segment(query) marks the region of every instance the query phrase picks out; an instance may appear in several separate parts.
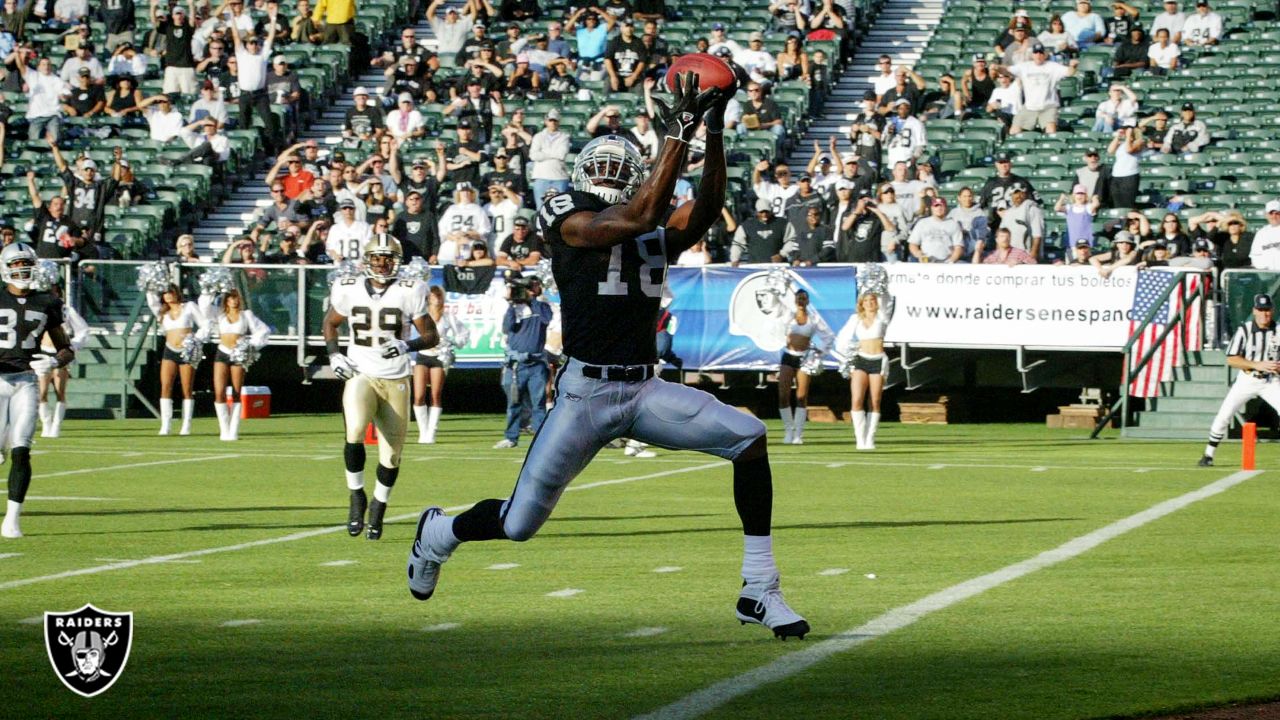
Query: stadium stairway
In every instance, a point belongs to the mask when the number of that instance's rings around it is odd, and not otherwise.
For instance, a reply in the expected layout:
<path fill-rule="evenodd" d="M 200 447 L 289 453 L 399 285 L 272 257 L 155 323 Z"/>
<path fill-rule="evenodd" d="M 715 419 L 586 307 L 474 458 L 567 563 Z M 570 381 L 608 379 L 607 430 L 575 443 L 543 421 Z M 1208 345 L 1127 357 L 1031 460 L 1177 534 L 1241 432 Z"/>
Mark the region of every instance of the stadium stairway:
<path fill-rule="evenodd" d="M 1193 364 L 1174 369 L 1178 379 L 1162 384 L 1162 396 L 1147 400 L 1148 410 L 1137 413 L 1137 425 L 1124 428 L 1123 436 L 1136 438 L 1200 440 L 1205 438 L 1209 427 L 1227 391 L 1226 353 L 1219 350 L 1192 353 Z"/>
<path fill-rule="evenodd" d="M 823 116 L 812 120 L 802 141 L 796 145 L 789 162 L 803 166 L 810 160 L 814 139 L 825 149 L 830 136 L 846 137 L 849 119 L 861 110 L 862 95 L 871 87 L 870 79 L 877 72 L 876 61 L 881 54 L 889 54 L 895 67 L 899 65 L 914 66 L 921 56 L 944 12 L 945 0 L 886 0 L 870 30 L 861 40 L 858 48 L 825 103 Z"/>

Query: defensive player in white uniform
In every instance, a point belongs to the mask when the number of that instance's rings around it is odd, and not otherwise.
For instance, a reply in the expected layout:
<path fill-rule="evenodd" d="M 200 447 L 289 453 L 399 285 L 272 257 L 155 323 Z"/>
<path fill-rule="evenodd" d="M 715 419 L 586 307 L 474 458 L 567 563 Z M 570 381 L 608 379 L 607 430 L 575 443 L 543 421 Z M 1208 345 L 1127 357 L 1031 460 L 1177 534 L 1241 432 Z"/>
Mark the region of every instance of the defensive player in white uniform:
<path fill-rule="evenodd" d="M 396 277 L 403 256 L 399 242 L 389 235 L 380 233 L 366 243 L 363 254 L 365 277 L 339 280 L 333 287 L 323 329 L 331 368 L 336 376 L 345 381 L 343 404 L 345 431 L 344 459 L 350 498 L 348 533 L 355 538 L 365 528 L 367 507 L 368 540 L 379 540 L 388 498 L 397 477 L 410 412 L 412 352 L 435 346 L 438 333 L 427 311 L 427 284 L 419 280 Z M 364 488 L 365 449 L 363 442 L 366 427 L 372 420 L 378 432 L 379 456 L 374 500 L 369 504 Z M 345 354 L 339 346 L 338 333 L 344 321 L 349 325 L 349 343 Z M 419 336 L 406 342 L 403 338 L 410 323 Z"/>
<path fill-rule="evenodd" d="M 576 159 L 573 175 L 575 191 L 551 197 L 539 210 L 539 223 L 551 251 L 553 273 L 560 293 L 564 352 L 569 358 L 556 377 L 556 401 L 531 445 L 512 494 L 506 499 L 484 499 L 457 517 L 448 517 L 436 506 L 421 513 L 407 566 L 410 594 L 427 601 L 436 589 L 441 567 L 461 542 L 502 539 L 528 541 L 546 521 L 567 486 L 608 442 L 622 436 L 666 448 L 696 450 L 733 461 L 733 498 L 744 532 L 743 584 L 734 611 L 739 622 L 765 625 L 778 637 L 804 637 L 810 625 L 783 600 L 771 539 L 772 485 L 764 425 L 757 419 L 719 402 L 710 394 L 656 377 L 656 330 L 667 266 L 700 239 L 721 214 L 727 185 L 723 137 L 724 106 L 733 94 L 711 89 L 697 94 L 697 75 L 681 74 L 672 110 L 661 107 L 667 136 L 647 180 L 642 154 L 628 139 L 610 135 L 590 141 Z M 664 222 L 690 143 L 705 112 L 707 125 L 705 165 L 697 200 L 682 205 Z"/>
<path fill-rule="evenodd" d="M 6 538 L 22 538 L 19 520 L 25 497 L 31 481 L 30 447 L 36 424 L 38 396 L 36 376 L 31 367 L 33 362 L 51 362 L 57 367 L 65 366 L 75 358 L 63 326 L 62 301 L 47 293 L 30 290 L 37 259 L 34 249 L 25 243 L 13 243 L 0 251 L 0 277 L 7 286 L 0 293 L 0 417 L 4 417 L 12 461 L 8 476 L 8 500 L 0 535 Z M 39 343 L 47 328 L 56 353 L 51 359 L 39 352 Z"/>

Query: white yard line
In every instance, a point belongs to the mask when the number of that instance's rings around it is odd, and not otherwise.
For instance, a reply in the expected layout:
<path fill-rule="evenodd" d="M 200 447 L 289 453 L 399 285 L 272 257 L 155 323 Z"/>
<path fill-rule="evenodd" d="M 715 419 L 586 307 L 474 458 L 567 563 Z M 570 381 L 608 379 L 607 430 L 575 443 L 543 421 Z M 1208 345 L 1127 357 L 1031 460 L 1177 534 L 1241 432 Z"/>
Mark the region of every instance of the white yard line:
<path fill-rule="evenodd" d="M 144 566 L 164 563 L 294 541 L 346 531 L 346 524 L 298 532 L 280 536 L 230 545 L 149 557 L 136 560 L 123 561 L 28 578 L 0 582 L 0 592 L 33 584 Z M 642 475 L 570 486 L 565 491 L 570 492 L 621 484 L 698 471 L 720 466 L 725 462 L 718 462 L 676 469 Z M 419 518 L 420 510 L 385 519 L 390 523 Z M 470 508 L 471 504 L 452 506 L 444 510 L 449 513 L 459 512 Z"/>
<path fill-rule="evenodd" d="M 47 501 L 86 501 L 101 502 L 127 500 L 128 498 L 89 497 L 79 496 L 29 496 L 25 498 L 26 500 Z"/>
<path fill-rule="evenodd" d="M 124 464 L 120 465 L 111 465 L 52 472 L 36 472 L 36 479 L 42 480 L 47 478 L 96 473 L 101 472 L 186 463 L 212 461 L 239 458 L 241 454 L 222 454 L 220 455 L 206 455 L 176 459 Z"/>
<path fill-rule="evenodd" d="M 1194 503 L 1221 493 L 1258 475 L 1261 471 L 1241 471 L 1196 490 L 1160 503 L 1030 558 L 946 588 L 907 605 L 892 609 L 862 625 L 845 631 L 800 651 L 787 654 L 774 661 L 691 694 L 653 712 L 640 716 L 636 720 L 670 720 L 696 718 L 764 686 L 794 676 L 825 660 L 875 639 L 905 628 L 930 615 L 1004 584 L 1078 556 L 1108 541 L 1182 509 Z"/>
<path fill-rule="evenodd" d="M 585 592 L 583 589 L 569 588 L 564 589 L 547 593 L 547 597 L 560 598 L 568 598 L 573 597 Z"/>

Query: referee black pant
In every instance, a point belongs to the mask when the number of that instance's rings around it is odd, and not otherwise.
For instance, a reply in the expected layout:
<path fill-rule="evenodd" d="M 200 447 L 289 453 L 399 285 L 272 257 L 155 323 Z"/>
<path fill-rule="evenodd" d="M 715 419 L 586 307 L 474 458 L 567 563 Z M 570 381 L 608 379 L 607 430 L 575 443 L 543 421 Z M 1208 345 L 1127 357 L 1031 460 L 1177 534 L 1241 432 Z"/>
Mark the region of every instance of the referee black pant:
<path fill-rule="evenodd" d="M 264 141 L 264 148 L 267 156 L 274 156 L 279 152 L 278 133 L 275 117 L 271 110 L 270 96 L 266 88 L 256 91 L 242 92 L 239 98 L 239 126 L 243 129 L 249 129 L 253 127 L 253 118 L 255 112 L 262 118 L 265 126 Z"/>

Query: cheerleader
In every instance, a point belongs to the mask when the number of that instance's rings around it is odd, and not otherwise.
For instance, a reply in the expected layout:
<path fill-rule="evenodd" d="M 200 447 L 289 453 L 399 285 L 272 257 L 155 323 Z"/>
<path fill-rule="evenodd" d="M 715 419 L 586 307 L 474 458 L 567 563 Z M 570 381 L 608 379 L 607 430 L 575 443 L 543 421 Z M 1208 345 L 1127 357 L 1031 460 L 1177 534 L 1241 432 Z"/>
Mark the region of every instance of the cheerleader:
<path fill-rule="evenodd" d="M 446 374 L 453 361 L 454 349 L 469 343 L 469 331 L 466 325 L 457 319 L 456 315 L 445 308 L 445 293 L 439 285 L 430 287 L 428 298 L 428 312 L 439 333 L 439 342 L 435 347 L 417 352 L 413 373 L 414 399 L 414 413 L 419 429 L 418 444 L 434 444 L 436 433 L 442 410 L 442 396 Z M 430 386 L 430 406 L 427 405 L 427 390 Z"/>
<path fill-rule="evenodd" d="M 244 299 L 238 289 L 232 289 L 222 296 L 218 312 L 213 319 L 219 341 L 213 368 L 213 379 L 215 407 L 220 429 L 220 439 L 224 441 L 238 441 L 238 430 L 241 417 L 241 396 L 246 370 L 242 351 L 236 352 L 237 346 L 243 340 L 256 351 L 267 344 L 270 328 L 250 310 L 244 307 Z M 227 392 L 228 380 L 231 386 L 231 403 L 228 409 Z"/>
<path fill-rule="evenodd" d="M 832 332 L 816 311 L 810 310 L 808 293 L 804 290 L 797 290 L 794 297 L 795 311 L 788 316 L 785 330 L 786 344 L 781 352 L 778 379 L 779 408 L 784 428 L 784 444 L 803 445 L 803 432 L 807 417 L 807 400 L 812 370 L 808 363 L 818 362 L 820 367 L 821 357 L 827 347 L 831 346 Z M 795 386 L 795 405 L 792 405 L 791 394 L 793 382 Z"/>
<path fill-rule="evenodd" d="M 181 435 L 189 435 L 191 422 L 194 411 L 193 386 L 195 367 L 200 358 L 184 357 L 183 349 L 187 336 L 195 334 L 195 340 L 201 344 L 207 338 L 209 331 L 207 315 L 201 311 L 195 302 L 184 301 L 177 286 L 172 284 L 161 294 L 147 293 L 148 306 L 157 318 L 165 340 L 160 369 L 160 397 L 161 427 L 158 435 L 169 435 L 173 413 L 173 387 L 175 378 L 180 379 L 183 394 Z"/>
<path fill-rule="evenodd" d="M 892 298 L 886 295 L 883 304 L 879 295 L 873 292 L 866 292 L 860 296 L 856 304 L 856 311 L 839 333 L 837 346 L 842 348 L 847 362 L 851 366 L 850 373 L 852 400 L 852 420 L 857 450 L 875 449 L 875 435 L 881 415 L 881 400 L 888 364 L 884 349 L 884 338 L 892 312 Z M 864 412 L 864 401 L 869 398 L 870 412 Z"/>
<path fill-rule="evenodd" d="M 32 365 L 37 374 L 39 395 L 38 412 L 41 423 L 41 437 L 56 438 L 60 436 L 60 426 L 65 416 L 66 406 L 66 390 L 70 376 L 69 365 L 58 368 L 49 363 L 38 366 Z M 78 353 L 88 337 L 89 325 L 69 303 L 63 302 L 64 328 L 70 340 L 72 349 Z M 51 357 L 57 352 L 47 331 L 42 338 L 41 351 Z M 50 385 L 54 387 L 56 398 L 55 406 L 51 412 L 47 402 L 47 396 Z M 57 298 L 61 298 L 60 287 L 54 283 L 48 290 Z"/>

